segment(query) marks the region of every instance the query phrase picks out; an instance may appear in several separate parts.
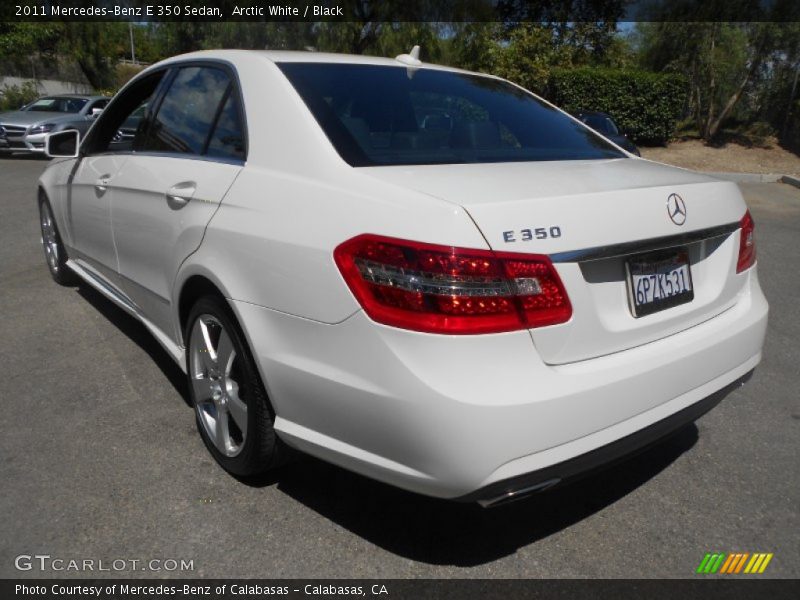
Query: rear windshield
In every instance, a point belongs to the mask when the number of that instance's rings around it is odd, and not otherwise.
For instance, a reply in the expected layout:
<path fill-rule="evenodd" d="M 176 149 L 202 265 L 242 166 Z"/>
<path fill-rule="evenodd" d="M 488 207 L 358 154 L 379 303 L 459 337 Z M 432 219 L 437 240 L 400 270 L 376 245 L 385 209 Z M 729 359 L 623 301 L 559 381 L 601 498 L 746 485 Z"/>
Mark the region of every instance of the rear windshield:
<path fill-rule="evenodd" d="M 508 83 L 491 78 L 429 69 L 411 69 L 404 67 L 315 63 L 279 63 L 280 68 L 301 96 L 343 159 L 353 166 L 399 165 L 572 160 L 619 158 L 626 157 L 599 136 L 531 95 Z"/>

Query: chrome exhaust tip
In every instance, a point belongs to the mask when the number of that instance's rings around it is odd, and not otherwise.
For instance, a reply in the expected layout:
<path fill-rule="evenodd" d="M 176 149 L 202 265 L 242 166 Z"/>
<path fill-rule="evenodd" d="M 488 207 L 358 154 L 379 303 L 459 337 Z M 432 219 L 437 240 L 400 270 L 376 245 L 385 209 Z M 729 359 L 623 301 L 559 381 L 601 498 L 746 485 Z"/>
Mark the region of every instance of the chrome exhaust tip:
<path fill-rule="evenodd" d="M 557 484 L 562 480 L 559 478 L 554 478 L 534 485 L 507 491 L 500 495 L 489 498 L 483 499 L 477 501 L 480 506 L 484 508 L 491 508 L 526 498 L 534 494 L 549 489 Z"/>

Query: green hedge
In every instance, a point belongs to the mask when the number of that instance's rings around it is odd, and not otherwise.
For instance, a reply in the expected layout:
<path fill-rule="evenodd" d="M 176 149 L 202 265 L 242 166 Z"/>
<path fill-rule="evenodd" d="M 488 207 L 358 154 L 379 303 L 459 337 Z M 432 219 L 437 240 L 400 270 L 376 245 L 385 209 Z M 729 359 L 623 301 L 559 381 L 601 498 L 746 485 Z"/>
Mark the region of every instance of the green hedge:
<path fill-rule="evenodd" d="M 15 111 L 24 105 L 34 100 L 40 96 L 34 82 L 30 81 L 26 81 L 19 86 L 15 85 L 7 85 L 0 89 L 0 112 Z"/>
<path fill-rule="evenodd" d="M 561 108 L 570 112 L 582 110 L 594 110 L 608 113 L 634 142 L 648 144 L 664 144 L 673 136 L 677 123 L 684 111 L 687 91 L 687 83 L 684 77 L 672 74 L 668 75 L 641 71 L 587 68 L 575 69 L 557 69 L 551 75 L 548 87 L 548 98 Z"/>

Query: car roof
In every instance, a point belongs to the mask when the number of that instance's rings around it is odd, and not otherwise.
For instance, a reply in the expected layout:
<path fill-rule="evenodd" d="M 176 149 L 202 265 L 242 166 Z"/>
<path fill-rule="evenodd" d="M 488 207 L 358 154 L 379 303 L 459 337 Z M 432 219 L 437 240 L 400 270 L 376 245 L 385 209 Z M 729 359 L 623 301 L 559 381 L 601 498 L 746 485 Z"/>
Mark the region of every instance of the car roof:
<path fill-rule="evenodd" d="M 239 62 L 255 56 L 273 63 L 316 63 L 388 66 L 410 68 L 429 69 L 485 76 L 497 79 L 494 75 L 472 72 L 465 70 L 447 66 L 424 62 L 419 65 L 409 65 L 393 58 L 309 51 L 259 50 L 205 50 L 175 56 L 155 64 L 154 67 L 171 63 L 192 60 L 215 59 L 228 61 L 235 66 Z"/>
<path fill-rule="evenodd" d="M 85 99 L 89 100 L 102 99 L 108 99 L 108 96 L 98 95 L 76 94 L 62 93 L 64 94 L 47 94 L 39 97 L 38 99 L 45 98 L 66 98 Z"/>

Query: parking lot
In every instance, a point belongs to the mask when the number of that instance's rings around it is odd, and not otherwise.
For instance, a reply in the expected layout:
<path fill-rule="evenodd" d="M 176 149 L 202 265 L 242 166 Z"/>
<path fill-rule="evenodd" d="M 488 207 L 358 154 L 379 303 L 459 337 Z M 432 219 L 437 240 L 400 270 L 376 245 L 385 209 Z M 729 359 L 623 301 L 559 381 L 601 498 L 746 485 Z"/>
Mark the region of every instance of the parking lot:
<path fill-rule="evenodd" d="M 64 559 L 193 561 L 192 571 L 148 572 L 124 569 L 119 574 L 142 576 L 180 575 L 210 577 L 498 577 L 691 577 L 706 552 L 774 552 L 766 577 L 800 577 L 800 482 L 800 267 L 800 190 L 781 184 L 742 185 L 756 222 L 760 280 L 772 307 L 764 357 L 752 380 L 706 416 L 657 447 L 621 465 L 562 489 L 492 510 L 424 498 L 388 487 L 308 457 L 266 480 L 244 484 L 223 472 L 210 457 L 197 433 L 182 374 L 142 326 L 88 287 L 62 288 L 51 282 L 39 243 L 34 184 L 47 162 L 28 158 L 0 158 L 0 309 L 2 313 L 0 411 L 0 577 L 104 576 L 110 573 L 16 571 L 14 558 L 22 554 L 46 554 Z"/>

